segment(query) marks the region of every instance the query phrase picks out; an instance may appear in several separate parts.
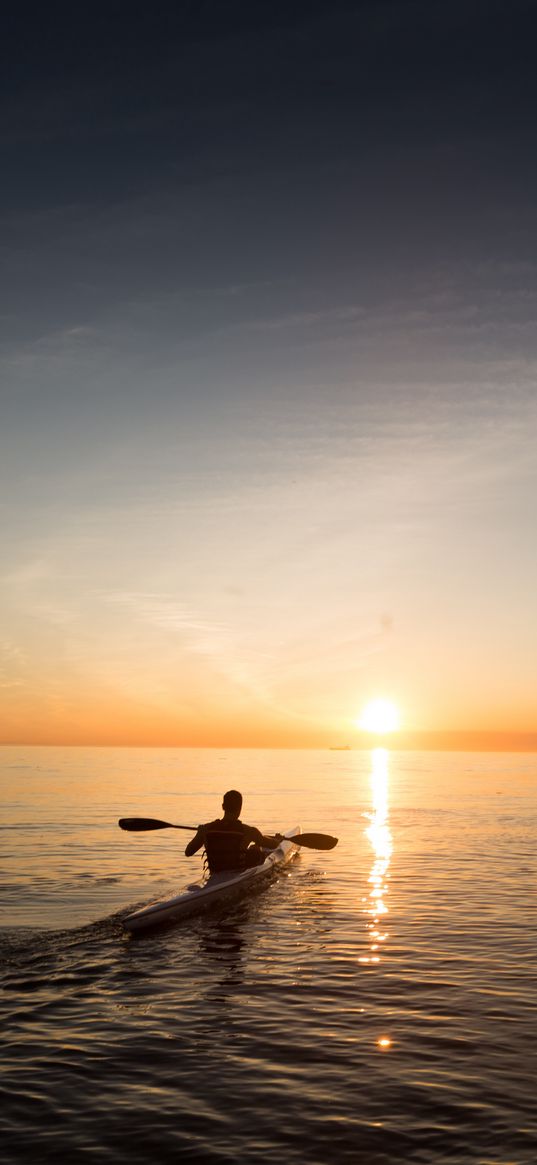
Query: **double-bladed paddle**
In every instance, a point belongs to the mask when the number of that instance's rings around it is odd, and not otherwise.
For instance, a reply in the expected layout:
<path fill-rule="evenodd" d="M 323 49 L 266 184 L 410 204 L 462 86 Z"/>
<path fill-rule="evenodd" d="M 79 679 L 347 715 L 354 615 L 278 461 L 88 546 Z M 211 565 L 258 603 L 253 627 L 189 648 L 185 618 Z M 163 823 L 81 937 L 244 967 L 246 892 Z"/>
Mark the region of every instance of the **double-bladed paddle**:
<path fill-rule="evenodd" d="M 177 825 L 157 819 L 149 818 L 134 817 L 119 819 L 118 824 L 121 829 L 133 832 L 147 831 L 165 828 L 172 828 L 186 830 L 192 832 L 197 832 L 198 827 L 182 825 Z M 290 841 L 297 845 L 307 848 L 322 850 L 330 850 L 336 846 L 338 839 L 326 834 L 309 832 L 290 837 L 282 837 L 282 840 Z"/>

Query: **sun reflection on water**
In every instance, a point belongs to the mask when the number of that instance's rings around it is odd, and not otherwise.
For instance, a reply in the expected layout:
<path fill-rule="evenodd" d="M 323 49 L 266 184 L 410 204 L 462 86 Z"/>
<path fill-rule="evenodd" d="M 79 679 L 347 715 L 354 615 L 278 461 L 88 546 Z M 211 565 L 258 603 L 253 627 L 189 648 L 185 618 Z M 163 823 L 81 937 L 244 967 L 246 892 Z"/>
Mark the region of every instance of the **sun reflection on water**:
<path fill-rule="evenodd" d="M 382 945 L 389 936 L 384 927 L 384 921 L 389 909 L 385 900 L 388 893 L 388 874 L 393 846 L 391 833 L 388 822 L 389 810 L 389 754 L 387 749 L 377 747 L 371 754 L 372 766 L 371 771 L 372 811 L 364 814 L 370 823 L 365 832 L 373 850 L 374 858 L 368 881 L 370 888 L 369 895 L 365 899 L 364 913 L 368 916 L 367 929 L 369 933 L 369 954 L 360 958 L 360 962 L 372 964 L 379 963 Z"/>

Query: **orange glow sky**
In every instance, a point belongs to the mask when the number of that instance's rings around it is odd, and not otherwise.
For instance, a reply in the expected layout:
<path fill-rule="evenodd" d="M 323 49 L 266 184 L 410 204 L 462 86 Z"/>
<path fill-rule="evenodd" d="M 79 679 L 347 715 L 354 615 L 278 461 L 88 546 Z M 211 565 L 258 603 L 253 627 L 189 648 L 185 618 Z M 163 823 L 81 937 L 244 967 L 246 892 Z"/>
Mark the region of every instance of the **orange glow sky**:
<path fill-rule="evenodd" d="M 504 41 L 499 10 L 491 16 L 486 47 L 465 6 L 445 5 L 441 22 L 420 5 L 388 6 L 379 24 L 372 6 L 300 7 L 273 23 L 268 7 L 256 23 L 246 9 L 233 26 L 191 22 L 180 29 L 133 29 L 128 51 L 101 59 L 102 30 L 42 53 L 12 53 L 9 188 L 3 191 L 6 294 L 0 360 L 3 394 L 0 458 L 2 477 L 0 742 L 298 746 L 367 745 L 355 723 L 365 702 L 381 695 L 399 706 L 402 731 L 393 742 L 537 747 L 537 594 L 536 195 L 527 95 L 535 70 L 523 53 L 494 67 Z M 459 61 L 460 17 L 465 23 L 465 57 Z"/>

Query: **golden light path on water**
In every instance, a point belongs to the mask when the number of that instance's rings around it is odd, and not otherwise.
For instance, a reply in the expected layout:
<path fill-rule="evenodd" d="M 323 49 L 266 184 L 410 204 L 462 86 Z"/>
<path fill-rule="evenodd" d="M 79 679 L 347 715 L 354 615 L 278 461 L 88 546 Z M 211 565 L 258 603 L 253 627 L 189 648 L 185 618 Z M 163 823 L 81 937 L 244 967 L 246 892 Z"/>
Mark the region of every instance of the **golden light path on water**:
<path fill-rule="evenodd" d="M 363 815 L 370 821 L 365 833 L 372 848 L 374 857 L 368 881 L 370 886 L 369 895 L 364 898 L 364 911 L 368 919 L 367 928 L 369 935 L 369 954 L 361 957 L 359 961 L 368 964 L 380 963 L 383 943 L 388 939 L 388 933 L 384 926 L 389 909 L 386 900 L 388 893 L 388 875 L 393 846 L 392 836 L 389 826 L 389 753 L 387 749 L 378 747 L 372 750 L 370 779 L 372 798 L 372 811 Z M 391 1045 L 390 1037 L 384 1036 L 377 1040 L 378 1048 L 386 1051 Z"/>

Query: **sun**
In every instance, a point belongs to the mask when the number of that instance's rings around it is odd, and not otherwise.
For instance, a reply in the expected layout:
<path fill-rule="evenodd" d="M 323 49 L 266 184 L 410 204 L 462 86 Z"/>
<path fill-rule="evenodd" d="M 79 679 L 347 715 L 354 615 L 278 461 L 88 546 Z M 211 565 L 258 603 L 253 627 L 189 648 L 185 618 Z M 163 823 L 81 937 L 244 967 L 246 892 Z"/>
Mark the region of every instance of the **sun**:
<path fill-rule="evenodd" d="M 397 729 L 400 723 L 400 717 L 399 712 L 395 704 L 387 699 L 380 698 L 369 701 L 365 706 L 357 723 L 358 727 L 368 732 L 378 734 L 388 733 Z"/>

